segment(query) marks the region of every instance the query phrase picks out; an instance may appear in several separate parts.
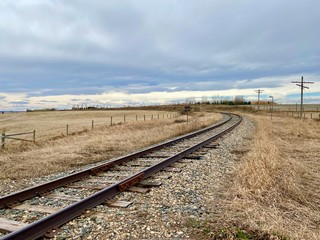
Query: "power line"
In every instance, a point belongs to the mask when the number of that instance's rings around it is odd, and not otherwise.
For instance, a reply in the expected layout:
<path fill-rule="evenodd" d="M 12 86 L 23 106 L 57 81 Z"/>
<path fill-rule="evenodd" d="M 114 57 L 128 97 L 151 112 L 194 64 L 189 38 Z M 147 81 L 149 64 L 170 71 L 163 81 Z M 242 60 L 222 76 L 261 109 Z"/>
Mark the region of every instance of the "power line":
<path fill-rule="evenodd" d="M 301 80 L 300 82 L 296 81 L 292 81 L 291 83 L 297 83 L 295 84 L 301 88 L 301 96 L 300 111 L 300 118 L 302 118 L 303 108 L 303 92 L 304 88 L 309 89 L 309 87 L 303 85 L 306 84 L 312 84 L 315 82 L 304 82 L 303 77 L 302 75 Z"/>
<path fill-rule="evenodd" d="M 258 93 L 258 110 L 259 112 L 260 104 L 260 92 L 261 94 L 264 90 L 259 89 L 254 91 Z"/>

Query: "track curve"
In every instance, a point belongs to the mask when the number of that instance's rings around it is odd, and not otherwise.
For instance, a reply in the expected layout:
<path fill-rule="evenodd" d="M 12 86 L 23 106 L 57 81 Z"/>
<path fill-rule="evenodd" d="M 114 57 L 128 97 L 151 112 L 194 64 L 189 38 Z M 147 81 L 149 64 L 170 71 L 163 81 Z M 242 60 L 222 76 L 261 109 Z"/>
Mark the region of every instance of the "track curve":
<path fill-rule="evenodd" d="M 14 208 L 14 206 L 21 204 L 26 200 L 38 196 L 46 196 L 51 193 L 56 189 L 70 186 L 70 184 L 77 183 L 81 187 L 88 178 L 95 179 L 100 182 L 104 173 L 118 173 L 122 171 L 130 171 L 121 177 L 115 181 L 111 176 L 110 184 L 103 183 L 106 185 L 101 189 L 86 197 L 55 212 L 1 238 L 2 239 L 36 239 L 57 228 L 80 215 L 89 208 L 92 208 L 112 198 L 119 193 L 127 190 L 156 173 L 166 168 L 175 162 L 186 157 L 228 133 L 242 122 L 242 117 L 235 114 L 224 113 L 226 118 L 221 122 L 212 126 L 148 148 L 138 152 L 122 157 L 101 165 L 81 171 L 59 179 L 15 193 L 0 198 L 0 208 Z M 134 167 L 133 163 L 141 160 L 142 158 L 147 160 L 150 164 L 142 168 L 138 167 Z M 170 149 L 170 156 L 160 156 L 163 149 Z M 156 152 L 160 152 L 159 156 L 154 156 Z"/>

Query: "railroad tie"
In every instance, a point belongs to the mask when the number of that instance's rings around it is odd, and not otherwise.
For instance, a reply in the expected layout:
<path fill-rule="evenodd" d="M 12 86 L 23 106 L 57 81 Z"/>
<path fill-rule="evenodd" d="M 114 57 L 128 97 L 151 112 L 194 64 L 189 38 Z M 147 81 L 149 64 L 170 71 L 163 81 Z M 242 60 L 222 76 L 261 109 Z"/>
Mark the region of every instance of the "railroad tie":
<path fill-rule="evenodd" d="M 54 213 L 61 209 L 61 208 L 52 207 L 48 206 L 34 205 L 26 204 L 23 204 L 13 207 L 13 209 L 23 210 L 26 211 L 30 211 L 44 213 Z"/>
<path fill-rule="evenodd" d="M 5 218 L 1 218 L 0 216 L 0 232 L 4 233 L 13 232 L 18 230 L 22 228 L 27 226 L 28 224 L 12 220 L 7 219 Z"/>
<path fill-rule="evenodd" d="M 110 202 L 112 201 L 110 201 L 106 202 L 106 205 L 110 207 L 126 208 L 134 202 L 125 201 L 117 200 L 117 201 Z"/>
<path fill-rule="evenodd" d="M 171 167 L 167 167 L 161 171 L 172 172 L 179 172 L 183 171 L 179 168 Z"/>

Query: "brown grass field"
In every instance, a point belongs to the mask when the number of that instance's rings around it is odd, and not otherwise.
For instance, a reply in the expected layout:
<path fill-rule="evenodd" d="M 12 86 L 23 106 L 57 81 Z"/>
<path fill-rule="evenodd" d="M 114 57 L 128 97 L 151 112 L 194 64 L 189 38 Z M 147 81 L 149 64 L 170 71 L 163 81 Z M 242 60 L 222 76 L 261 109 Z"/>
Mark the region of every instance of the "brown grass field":
<path fill-rule="evenodd" d="M 115 125 L 124 122 L 124 115 L 126 122 L 144 121 L 144 117 L 148 121 L 152 119 L 162 118 L 160 119 L 167 118 L 167 114 L 173 114 L 172 112 L 164 111 L 158 111 L 126 110 L 104 111 L 42 111 L 28 112 L 14 113 L 0 114 L 0 133 L 10 134 L 28 132 L 36 130 L 36 141 L 43 141 L 58 137 L 65 136 L 66 134 L 66 125 L 68 125 L 69 130 L 69 134 L 75 133 L 92 129 L 92 119 L 94 122 L 94 127 L 109 126 L 111 123 L 111 116 L 112 118 L 112 124 Z M 27 139 L 33 138 L 30 135 L 25 137 Z"/>
<path fill-rule="evenodd" d="M 255 239 L 270 239 L 263 237 L 263 233 L 272 234 L 280 239 L 319 239 L 320 233 L 320 121 L 295 119 L 288 117 L 275 117 L 271 123 L 270 116 L 259 116 L 251 114 L 247 115 L 256 122 L 256 131 L 250 146 L 250 151 L 243 156 L 230 178 L 224 193 L 224 208 L 218 225 L 233 232 L 231 239 L 248 239 L 246 238 L 235 238 L 237 231 L 243 227 L 248 232 L 255 233 Z M 215 223 L 213 228 L 218 228 Z"/>

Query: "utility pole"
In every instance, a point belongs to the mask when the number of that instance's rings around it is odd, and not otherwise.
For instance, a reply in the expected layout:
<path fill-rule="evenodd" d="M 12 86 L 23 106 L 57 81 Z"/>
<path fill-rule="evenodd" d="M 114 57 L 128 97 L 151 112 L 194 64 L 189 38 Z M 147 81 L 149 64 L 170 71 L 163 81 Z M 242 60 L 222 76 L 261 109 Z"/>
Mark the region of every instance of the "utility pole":
<path fill-rule="evenodd" d="M 268 97 L 272 99 L 271 106 L 271 119 L 272 121 L 273 108 L 273 96 L 270 96 Z"/>
<path fill-rule="evenodd" d="M 258 112 L 260 108 L 260 92 L 261 94 L 264 90 L 259 89 L 254 91 L 258 93 Z"/>
<path fill-rule="evenodd" d="M 295 84 L 301 88 L 301 96 L 300 111 L 300 118 L 302 118 L 303 112 L 303 92 L 304 88 L 309 89 L 309 87 L 303 85 L 306 84 L 312 84 L 315 82 L 304 82 L 303 77 L 302 75 L 301 80 L 300 82 L 296 81 L 292 81 L 291 83 L 297 83 Z"/>

